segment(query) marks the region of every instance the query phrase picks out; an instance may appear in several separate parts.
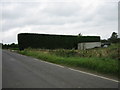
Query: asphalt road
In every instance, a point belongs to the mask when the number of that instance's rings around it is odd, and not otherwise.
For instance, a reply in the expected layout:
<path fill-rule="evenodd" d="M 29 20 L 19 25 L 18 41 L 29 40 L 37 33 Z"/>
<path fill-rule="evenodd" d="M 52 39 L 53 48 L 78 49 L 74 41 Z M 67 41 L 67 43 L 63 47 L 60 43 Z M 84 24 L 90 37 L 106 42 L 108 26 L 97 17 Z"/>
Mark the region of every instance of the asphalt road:
<path fill-rule="evenodd" d="M 112 80 L 106 79 L 99 77 L 91 75 L 77 71 L 71 69 L 66 67 L 59 66 L 52 64 L 26 56 L 15 53 L 9 51 L 3 50 L 2 53 L 2 73 L 2 87 L 5 88 L 118 88 L 118 82 Z"/>

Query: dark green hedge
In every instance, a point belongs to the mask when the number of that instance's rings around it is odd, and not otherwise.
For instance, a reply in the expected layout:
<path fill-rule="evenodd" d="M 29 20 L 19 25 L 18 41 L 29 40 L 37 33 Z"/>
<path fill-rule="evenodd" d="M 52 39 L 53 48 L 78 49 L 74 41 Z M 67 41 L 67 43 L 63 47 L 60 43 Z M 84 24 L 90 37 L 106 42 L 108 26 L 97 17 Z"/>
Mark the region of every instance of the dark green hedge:
<path fill-rule="evenodd" d="M 26 33 L 22 33 L 18 34 L 18 40 L 19 48 L 22 49 L 30 47 L 33 48 L 39 48 L 50 49 L 54 49 L 61 48 L 68 49 L 77 48 L 77 44 L 81 42 L 98 42 L 100 41 L 100 37 L 98 36 L 80 36 L 64 35 L 56 35 L 42 34 Z"/>

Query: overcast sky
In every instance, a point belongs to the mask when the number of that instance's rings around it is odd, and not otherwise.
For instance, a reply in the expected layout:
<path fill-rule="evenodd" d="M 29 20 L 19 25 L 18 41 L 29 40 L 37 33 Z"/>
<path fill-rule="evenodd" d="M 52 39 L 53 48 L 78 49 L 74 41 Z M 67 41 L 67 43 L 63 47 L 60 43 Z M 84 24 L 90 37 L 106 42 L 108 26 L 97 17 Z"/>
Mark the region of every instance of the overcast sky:
<path fill-rule="evenodd" d="M 1 20 L 0 18 L 1 29 L 0 33 L 2 33 L 2 37 L 0 34 L 1 41 L 1 43 L 3 39 L 3 43 L 17 43 L 17 34 L 20 33 L 32 33 L 53 34 L 72 35 L 77 35 L 81 32 L 83 36 L 90 36 L 92 35 L 97 36 L 101 36 L 101 39 L 106 39 L 110 37 L 113 31 L 118 33 L 118 1 L 120 0 L 30 0 L 3 0 L 1 1 L 0 2 L 0 10 Z"/>

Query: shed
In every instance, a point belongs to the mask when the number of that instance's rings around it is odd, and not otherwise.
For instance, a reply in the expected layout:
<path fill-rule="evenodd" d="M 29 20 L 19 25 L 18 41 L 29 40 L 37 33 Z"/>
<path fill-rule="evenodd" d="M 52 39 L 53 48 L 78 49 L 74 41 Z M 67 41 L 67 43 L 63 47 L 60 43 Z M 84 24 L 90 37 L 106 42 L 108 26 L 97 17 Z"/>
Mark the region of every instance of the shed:
<path fill-rule="evenodd" d="M 83 50 L 95 48 L 101 47 L 101 42 L 86 42 L 82 43 L 78 43 L 78 48 L 79 50 Z"/>

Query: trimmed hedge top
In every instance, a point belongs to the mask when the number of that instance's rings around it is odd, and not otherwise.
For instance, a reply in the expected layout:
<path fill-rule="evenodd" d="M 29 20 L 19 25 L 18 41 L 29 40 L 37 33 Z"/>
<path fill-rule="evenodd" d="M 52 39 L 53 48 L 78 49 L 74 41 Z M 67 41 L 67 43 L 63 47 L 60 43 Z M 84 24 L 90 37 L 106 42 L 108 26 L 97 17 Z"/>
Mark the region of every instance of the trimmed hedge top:
<path fill-rule="evenodd" d="M 100 36 L 81 36 L 65 35 L 56 35 L 44 34 L 28 33 L 21 33 L 19 34 L 18 35 L 18 44 L 20 49 L 29 48 L 27 47 L 35 48 L 50 49 L 59 49 L 57 48 L 61 49 L 59 48 L 70 49 L 75 48 L 75 49 L 77 48 L 77 44 L 81 42 L 100 42 Z"/>

